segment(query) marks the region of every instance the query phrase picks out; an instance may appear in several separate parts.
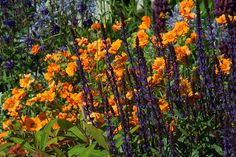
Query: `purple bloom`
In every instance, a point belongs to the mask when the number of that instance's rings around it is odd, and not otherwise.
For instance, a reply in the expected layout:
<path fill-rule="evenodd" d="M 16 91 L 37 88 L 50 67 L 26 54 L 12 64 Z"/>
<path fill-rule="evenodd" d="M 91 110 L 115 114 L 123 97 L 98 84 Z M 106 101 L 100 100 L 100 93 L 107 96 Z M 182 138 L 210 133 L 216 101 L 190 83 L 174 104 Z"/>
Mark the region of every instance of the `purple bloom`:
<path fill-rule="evenodd" d="M 93 22 L 91 18 L 89 18 L 84 21 L 83 22 L 83 26 L 86 27 L 90 27 L 91 26 Z"/>
<path fill-rule="evenodd" d="M 3 5 L 7 5 L 8 1 L 9 0 L 0 0 L 0 5 L 5 6 Z"/>
<path fill-rule="evenodd" d="M 51 27 L 51 34 L 55 35 L 55 34 L 59 33 L 60 29 L 60 28 L 57 24 L 53 23 Z"/>
<path fill-rule="evenodd" d="M 16 26 L 16 21 L 11 19 L 6 19 L 8 20 L 4 20 L 3 23 L 5 25 L 9 27 L 10 28 L 12 28 Z"/>
<path fill-rule="evenodd" d="M 3 38 L 6 44 L 8 44 L 12 41 L 12 37 L 8 35 L 4 36 L 3 37 Z"/>
<path fill-rule="evenodd" d="M 87 8 L 86 4 L 82 1 L 78 4 L 78 11 L 81 15 L 82 14 L 87 10 Z"/>
<path fill-rule="evenodd" d="M 33 38 L 29 37 L 27 37 L 24 41 L 24 43 L 28 46 L 32 46 L 34 44 L 35 40 Z"/>
<path fill-rule="evenodd" d="M 63 52 L 68 50 L 69 49 L 65 46 L 63 46 L 59 48 L 62 52 L 63 50 Z"/>
<path fill-rule="evenodd" d="M 49 14 L 49 10 L 47 8 L 43 8 L 41 11 L 42 14 L 44 15 L 48 15 Z"/>
<path fill-rule="evenodd" d="M 28 8 L 32 7 L 32 1 L 30 0 L 25 0 L 24 3 L 24 7 Z"/>
<path fill-rule="evenodd" d="M 13 60 L 9 60 L 8 62 L 7 60 L 4 66 L 5 69 L 8 70 L 12 70 L 14 68 L 15 64 Z"/>

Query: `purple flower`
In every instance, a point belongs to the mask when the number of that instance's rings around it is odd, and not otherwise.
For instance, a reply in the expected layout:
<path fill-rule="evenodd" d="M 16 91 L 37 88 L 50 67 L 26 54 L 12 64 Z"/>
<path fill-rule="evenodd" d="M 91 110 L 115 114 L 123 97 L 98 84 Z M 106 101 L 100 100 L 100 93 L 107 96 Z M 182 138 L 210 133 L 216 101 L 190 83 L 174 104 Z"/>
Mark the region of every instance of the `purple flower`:
<path fill-rule="evenodd" d="M 53 23 L 51 27 L 51 34 L 55 35 L 55 34 L 59 33 L 60 29 L 60 28 L 57 24 Z"/>
<path fill-rule="evenodd" d="M 34 44 L 35 40 L 33 38 L 29 37 L 27 37 L 24 41 L 25 44 L 29 46 L 32 46 Z"/>
<path fill-rule="evenodd" d="M 87 10 L 87 8 L 86 4 L 82 1 L 78 4 L 78 11 L 81 15 L 82 14 Z"/>
<path fill-rule="evenodd" d="M 12 37 L 8 35 L 4 36 L 3 37 L 3 38 L 6 44 L 8 44 L 12 41 Z"/>
<path fill-rule="evenodd" d="M 44 15 L 48 15 L 49 14 L 49 10 L 47 8 L 43 8 L 41 11 L 42 14 Z"/>
<path fill-rule="evenodd" d="M 29 8 L 32 6 L 32 1 L 30 0 L 25 0 L 24 3 L 24 7 Z"/>
<path fill-rule="evenodd" d="M 86 19 L 83 23 L 83 26 L 86 27 L 90 27 L 91 26 L 93 22 L 91 18 Z"/>
<path fill-rule="evenodd" d="M 16 26 L 16 24 L 15 20 L 9 19 L 6 20 L 5 21 L 4 19 L 3 24 L 9 27 L 10 28 L 12 28 Z"/>
<path fill-rule="evenodd" d="M 5 6 L 3 5 L 7 5 L 8 1 L 9 0 L 0 0 L 0 5 Z"/>
<path fill-rule="evenodd" d="M 66 52 L 68 48 L 65 46 L 63 46 L 59 48 L 60 50 L 64 52 L 65 50 Z"/>
<path fill-rule="evenodd" d="M 72 24 L 75 26 L 77 26 L 78 22 L 78 19 L 74 18 L 72 21 Z"/>
<path fill-rule="evenodd" d="M 8 62 L 7 60 L 4 66 L 5 69 L 8 70 L 12 70 L 14 68 L 15 64 L 13 60 L 9 60 Z"/>

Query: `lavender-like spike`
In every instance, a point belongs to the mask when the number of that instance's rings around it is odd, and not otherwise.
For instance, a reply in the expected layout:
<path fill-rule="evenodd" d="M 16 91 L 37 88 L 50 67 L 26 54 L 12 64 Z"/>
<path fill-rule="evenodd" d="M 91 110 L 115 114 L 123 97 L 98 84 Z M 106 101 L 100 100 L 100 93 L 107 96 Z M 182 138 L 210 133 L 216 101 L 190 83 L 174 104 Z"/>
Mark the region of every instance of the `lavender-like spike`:
<path fill-rule="evenodd" d="M 108 127 L 108 135 L 107 133 L 108 140 L 109 150 L 111 155 L 113 155 L 120 156 L 117 149 L 115 145 L 114 137 L 114 133 L 113 133 L 115 129 L 115 128 L 111 121 L 111 116 L 108 103 L 107 96 L 103 93 L 102 88 L 101 82 L 98 82 L 98 87 L 100 95 L 102 99 L 102 103 L 104 108 L 104 113 L 106 118 L 106 122 Z"/>
<path fill-rule="evenodd" d="M 210 43 L 210 46 L 213 51 L 215 49 L 214 42 L 215 44 L 215 39 L 213 35 L 213 28 L 211 24 L 212 20 L 211 19 L 210 10 L 208 0 L 204 0 L 204 4 L 206 11 L 206 16 L 208 25 L 207 25 L 209 33 L 210 33 L 210 41 L 209 39 Z"/>
<path fill-rule="evenodd" d="M 200 7 L 199 0 L 196 0 L 196 4 L 197 20 L 197 25 L 196 23 L 197 31 L 197 57 L 198 67 L 199 73 L 201 77 L 200 84 L 201 91 L 203 92 L 204 98 L 206 104 L 205 108 L 207 112 L 210 108 L 211 112 L 215 110 L 215 107 L 213 103 L 213 99 L 214 93 L 211 89 L 215 87 L 214 86 L 212 82 L 212 79 L 209 74 L 209 71 L 208 66 L 209 68 L 208 60 L 207 56 L 204 51 L 202 28 L 202 26 L 200 14 Z"/>
<path fill-rule="evenodd" d="M 93 123 L 91 124 L 94 124 L 92 119 L 90 115 L 90 112 L 94 111 L 93 98 L 93 96 L 91 90 L 89 89 L 88 82 L 83 69 L 82 61 L 80 57 L 80 54 L 78 52 L 78 48 L 76 44 L 75 43 L 75 47 L 76 55 L 78 59 L 76 61 L 77 67 L 82 80 L 83 97 L 83 101 L 86 103 L 85 108 L 86 113 L 85 111 L 86 116 L 90 117 L 89 118 L 89 121 Z M 75 31 L 71 26 L 71 33 L 74 40 L 75 42 L 76 36 Z M 88 97 L 89 95 L 89 99 L 88 101 Z"/>
<path fill-rule="evenodd" d="M 169 9 L 168 1 L 166 0 L 154 0 L 153 5 L 153 10 L 152 8 L 153 14 L 153 18 L 154 26 L 155 26 L 154 30 L 156 34 L 162 33 L 166 31 L 165 29 L 166 23 L 166 19 L 164 15 L 169 12 L 170 12 L 170 7 Z"/>
<path fill-rule="evenodd" d="M 157 43 L 160 43 L 160 46 L 156 46 L 156 51 L 158 52 L 157 54 L 158 56 L 162 56 L 164 54 L 163 51 L 163 46 L 161 37 L 160 33 L 166 32 L 165 27 L 166 29 L 166 19 L 164 15 L 169 12 L 170 12 L 170 9 L 167 1 L 165 0 L 155 0 L 153 3 L 153 7 L 152 11 L 154 27 L 153 26 L 154 32 L 154 34 L 157 38 Z"/>
<path fill-rule="evenodd" d="M 108 51 L 109 49 L 108 45 L 106 41 L 107 39 L 107 35 L 104 27 L 102 23 L 101 25 L 103 36 L 103 41 L 105 45 L 106 54 L 107 60 L 107 64 L 108 72 L 106 69 L 106 75 L 110 84 L 112 88 L 112 93 L 113 91 L 115 101 L 118 109 L 119 111 L 119 116 L 121 123 L 121 125 L 124 131 L 124 139 L 123 137 L 124 145 L 123 145 L 125 156 L 129 156 L 132 155 L 132 149 L 129 143 L 129 129 L 127 124 L 128 120 L 127 120 L 124 112 L 123 109 L 122 105 L 120 101 L 121 97 L 120 92 L 119 92 L 117 83 L 116 78 L 114 71 L 114 70 L 111 64 L 112 62 L 110 54 Z"/>
<path fill-rule="evenodd" d="M 235 0 L 214 0 L 215 4 L 215 13 L 217 16 L 221 16 L 223 14 L 231 15 L 235 14 L 236 6 Z"/>

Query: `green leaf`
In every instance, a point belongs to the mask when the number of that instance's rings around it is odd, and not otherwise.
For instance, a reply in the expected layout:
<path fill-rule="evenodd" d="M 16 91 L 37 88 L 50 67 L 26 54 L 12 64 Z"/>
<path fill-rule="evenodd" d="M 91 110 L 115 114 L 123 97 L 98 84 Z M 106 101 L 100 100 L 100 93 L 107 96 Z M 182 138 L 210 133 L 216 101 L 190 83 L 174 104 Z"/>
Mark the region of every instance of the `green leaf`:
<path fill-rule="evenodd" d="M 221 147 L 218 145 L 214 144 L 210 147 L 216 150 L 215 151 L 220 155 L 223 156 L 223 151 Z"/>
<path fill-rule="evenodd" d="M 8 143 L 0 145 L 0 151 L 3 151 L 8 148 L 8 147 L 12 145 L 11 143 Z"/>
<path fill-rule="evenodd" d="M 22 147 L 24 147 L 26 149 L 31 152 L 34 152 L 35 150 L 29 143 L 22 139 L 16 137 L 13 137 L 9 139 L 11 140 L 18 144 L 22 145 Z"/>
<path fill-rule="evenodd" d="M 0 92 L 0 104 L 2 104 L 2 96 L 3 96 L 2 92 Z"/>
<path fill-rule="evenodd" d="M 51 121 L 44 127 L 44 128 L 41 135 L 40 144 L 40 148 L 43 152 L 48 145 L 47 144 L 49 136 L 49 132 L 51 132 L 52 125 L 53 126 L 56 122 L 58 120 L 55 119 Z"/>
<path fill-rule="evenodd" d="M 88 133 L 89 134 L 98 142 L 98 144 L 107 150 L 108 150 L 108 146 L 105 138 L 104 135 L 103 137 L 104 131 L 102 131 L 102 130 L 95 127 L 91 124 L 89 124 L 85 123 L 86 130 Z"/>
<path fill-rule="evenodd" d="M 68 151 L 68 156 L 71 157 L 83 156 L 84 157 L 103 157 L 108 156 L 109 153 L 107 152 L 109 151 L 103 150 L 104 151 L 96 150 L 94 148 L 96 144 L 95 142 L 94 144 L 93 144 L 86 148 L 82 146 L 79 145 L 75 146 Z"/>
<path fill-rule="evenodd" d="M 60 136 L 56 137 L 55 137 L 49 140 L 48 139 L 47 146 L 48 146 L 52 144 L 56 144 L 57 142 L 64 139 L 66 137 Z"/>
<path fill-rule="evenodd" d="M 77 136 L 77 137 L 85 142 L 87 142 L 87 138 L 80 130 L 77 126 L 75 126 L 71 128 L 67 131 L 69 131 L 73 133 L 73 134 Z"/>
<path fill-rule="evenodd" d="M 59 149 L 57 147 L 53 147 L 53 148 L 55 151 L 57 155 L 57 157 L 66 157 L 64 153 Z"/>
<path fill-rule="evenodd" d="M 58 125 L 62 128 L 60 129 L 67 130 L 72 127 L 73 127 L 73 124 L 70 122 L 64 119 L 59 119 L 58 121 Z"/>
<path fill-rule="evenodd" d="M 97 142 L 94 143 L 85 149 L 81 154 L 83 154 L 83 157 L 90 157 L 91 152 L 94 151 L 95 145 L 96 147 Z"/>

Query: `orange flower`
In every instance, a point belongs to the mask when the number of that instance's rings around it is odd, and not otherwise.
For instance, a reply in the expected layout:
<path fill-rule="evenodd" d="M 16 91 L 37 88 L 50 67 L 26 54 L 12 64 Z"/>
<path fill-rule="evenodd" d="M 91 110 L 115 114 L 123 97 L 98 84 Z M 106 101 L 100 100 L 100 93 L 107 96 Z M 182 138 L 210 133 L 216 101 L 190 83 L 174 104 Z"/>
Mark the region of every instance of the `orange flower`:
<path fill-rule="evenodd" d="M 40 49 L 38 44 L 34 45 L 33 44 L 31 51 L 33 55 L 34 55 L 38 53 Z"/>
<path fill-rule="evenodd" d="M 122 40 L 118 39 L 111 44 L 111 48 L 109 49 L 109 53 L 114 54 L 116 54 L 120 47 L 122 43 Z"/>
<path fill-rule="evenodd" d="M 170 31 L 162 35 L 162 41 L 163 45 L 166 45 L 170 43 L 175 43 L 177 40 L 177 35 L 175 31 Z"/>
<path fill-rule="evenodd" d="M 29 88 L 31 83 L 35 81 L 29 77 L 31 77 L 31 74 L 26 74 L 28 75 L 25 74 L 23 79 L 20 79 L 20 87 L 28 89 L 26 88 Z"/>
<path fill-rule="evenodd" d="M 88 44 L 88 39 L 83 37 L 81 38 L 79 38 L 75 39 L 79 47 L 80 46 L 84 46 Z"/>
<path fill-rule="evenodd" d="M 122 23 L 117 21 L 116 22 L 112 27 L 112 30 L 116 32 L 117 31 L 121 29 Z"/>
<path fill-rule="evenodd" d="M 149 16 L 143 16 L 142 18 L 142 22 L 140 26 L 139 27 L 140 30 L 144 30 L 149 29 L 151 24 L 151 20 Z"/>
<path fill-rule="evenodd" d="M 66 72 L 68 75 L 72 77 L 73 76 L 74 76 L 77 69 L 77 65 L 76 62 L 71 62 L 67 64 Z"/>
<path fill-rule="evenodd" d="M 181 61 L 187 56 L 188 56 L 192 53 L 191 52 L 188 47 L 189 46 L 178 46 L 175 48 L 175 52 L 178 60 Z"/>
<path fill-rule="evenodd" d="M 95 119 L 96 122 L 100 123 L 104 123 L 104 119 L 102 115 L 100 113 L 96 112 L 92 112 L 90 115 L 90 117 Z"/>
<path fill-rule="evenodd" d="M 58 119 L 66 119 L 67 115 L 67 113 L 60 112 L 58 115 Z"/>
<path fill-rule="evenodd" d="M 116 134 L 123 129 L 121 125 L 119 125 L 113 132 L 113 134 Z"/>
<path fill-rule="evenodd" d="M 93 30 L 97 30 L 101 29 L 101 24 L 99 23 L 93 23 L 91 26 L 91 27 Z"/>
<path fill-rule="evenodd" d="M 157 37 L 153 35 L 152 38 L 152 43 L 156 46 L 158 47 L 161 46 L 161 45 L 158 38 Z"/>
<path fill-rule="evenodd" d="M 12 95 L 18 100 L 19 100 L 23 99 L 26 95 L 26 91 L 23 89 L 14 88 L 12 91 Z"/>
<path fill-rule="evenodd" d="M 114 72 L 116 76 L 116 80 L 120 81 L 122 78 L 124 72 L 124 68 L 114 68 Z"/>
<path fill-rule="evenodd" d="M 159 100 L 159 105 L 161 112 L 168 112 L 170 110 L 168 102 L 164 99 L 166 98 L 163 98 Z"/>
<path fill-rule="evenodd" d="M 146 34 L 144 30 L 139 30 L 137 34 L 137 35 L 139 42 L 139 47 L 143 48 L 144 46 L 148 44 L 148 34 Z M 136 39 L 135 37 L 134 47 L 136 47 Z"/>
<path fill-rule="evenodd" d="M 185 95 L 192 96 L 193 95 L 192 88 L 190 82 L 186 79 L 182 79 L 181 77 L 180 84 L 180 95 Z"/>
<path fill-rule="evenodd" d="M 220 69 L 220 71 L 224 74 L 229 74 L 230 72 L 231 67 L 232 63 L 232 62 L 229 58 L 225 58 L 224 55 L 222 55 L 218 56 L 219 65 Z M 218 68 L 216 68 L 215 73 L 218 74 L 219 70 Z"/>
<path fill-rule="evenodd" d="M 26 103 L 27 106 L 30 106 L 33 105 L 31 104 L 40 100 L 40 97 L 34 97 L 32 98 L 27 100 Z"/>
<path fill-rule="evenodd" d="M 154 62 L 152 68 L 153 70 L 157 72 L 162 74 L 165 68 L 165 61 L 163 57 L 157 57 Z"/>
<path fill-rule="evenodd" d="M 176 130 L 176 128 L 174 124 L 175 122 L 175 120 L 172 120 L 169 127 L 169 131 L 171 132 L 175 132 Z"/>
<path fill-rule="evenodd" d="M 9 134 L 6 132 L 1 132 L 0 134 L 0 138 L 5 137 Z"/>
<path fill-rule="evenodd" d="M 58 123 L 55 123 L 52 127 L 54 130 L 61 128 L 60 127 Z"/>
<path fill-rule="evenodd" d="M 41 122 L 39 118 L 37 117 L 33 118 L 29 118 L 25 116 L 23 116 L 22 119 L 24 123 L 24 124 L 23 128 L 28 131 L 32 131 L 35 132 L 40 130 L 43 126 L 42 124 L 41 126 Z"/>
<path fill-rule="evenodd" d="M 3 109 L 6 110 L 11 111 L 9 112 L 13 111 L 16 111 L 19 107 L 18 108 L 20 101 L 18 100 L 14 97 L 9 97 L 9 99 L 8 97 L 2 105 Z"/>
<path fill-rule="evenodd" d="M 130 100 L 131 100 L 133 96 L 132 91 L 128 91 L 126 94 L 126 98 Z"/>
<path fill-rule="evenodd" d="M 227 22 L 227 20 L 225 14 L 222 14 L 222 15 L 215 19 L 217 23 L 222 24 L 226 24 Z M 236 20 L 236 16 L 232 17 L 234 16 L 228 15 L 229 21 L 231 21 Z"/>
<path fill-rule="evenodd" d="M 53 73 L 46 72 L 48 73 L 44 73 L 44 79 L 48 81 L 52 80 Z"/>
<path fill-rule="evenodd" d="M 186 41 L 188 44 L 194 43 L 196 41 L 197 35 L 194 31 L 192 34 L 191 32 L 190 38 L 187 38 Z"/>
<path fill-rule="evenodd" d="M 54 72 L 58 73 L 60 70 L 60 65 L 55 64 L 57 63 L 52 63 L 48 66 L 47 70 L 49 74 L 50 73 L 54 74 Z"/>
<path fill-rule="evenodd" d="M 149 82 L 153 85 L 161 84 L 159 83 L 161 82 L 163 78 L 162 79 L 162 74 L 163 72 L 160 73 L 160 72 L 157 74 L 152 75 L 154 76 L 149 76 L 148 78 L 148 82 Z"/>
<path fill-rule="evenodd" d="M 57 85 L 60 87 L 58 91 L 58 92 L 62 98 L 66 98 L 71 94 L 69 93 L 73 90 L 73 86 L 67 82 L 63 83 L 61 85 L 61 83 Z"/>
<path fill-rule="evenodd" d="M 12 121 L 8 119 L 9 120 L 4 121 L 2 124 L 4 130 L 9 130 L 10 128 L 11 125 L 12 127 Z"/>
<path fill-rule="evenodd" d="M 176 34 L 178 36 L 180 36 L 186 34 L 189 30 L 189 26 L 187 22 L 183 21 L 179 22 L 176 22 L 173 30 Z"/>
<path fill-rule="evenodd" d="M 125 53 L 123 51 L 121 55 L 119 55 L 115 56 L 115 58 L 113 62 L 116 67 L 122 67 L 120 66 L 124 65 L 125 61 L 128 59 L 128 55 Z"/>
<path fill-rule="evenodd" d="M 46 91 L 45 91 L 42 93 L 37 94 L 38 99 L 40 102 L 44 102 L 47 101 L 52 102 L 54 100 L 55 96 L 55 92 L 54 92 L 50 90 Z"/>
<path fill-rule="evenodd" d="M 191 12 L 194 7 L 194 3 L 193 0 L 183 0 L 180 4 L 179 11 L 182 16 L 185 16 L 183 17 L 187 19 L 191 19 L 195 18 L 196 15 L 194 15 L 196 14 Z"/>

